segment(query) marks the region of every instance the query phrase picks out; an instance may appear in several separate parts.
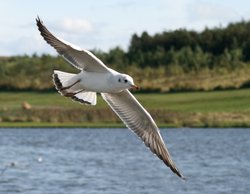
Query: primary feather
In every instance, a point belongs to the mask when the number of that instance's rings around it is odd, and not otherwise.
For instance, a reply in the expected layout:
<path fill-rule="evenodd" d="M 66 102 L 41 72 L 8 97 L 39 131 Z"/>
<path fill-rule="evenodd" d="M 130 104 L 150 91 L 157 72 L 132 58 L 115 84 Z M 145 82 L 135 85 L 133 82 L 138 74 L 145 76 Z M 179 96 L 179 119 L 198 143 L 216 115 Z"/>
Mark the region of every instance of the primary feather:
<path fill-rule="evenodd" d="M 112 93 L 108 93 L 104 91 L 100 92 L 103 98 L 128 128 L 140 137 L 147 147 L 163 161 L 175 174 L 184 179 L 183 175 L 179 171 L 174 163 L 166 146 L 162 138 L 158 128 L 151 116 L 142 106 L 130 92 L 126 89 L 113 92 L 115 84 L 119 84 L 119 79 L 116 81 L 116 76 L 121 74 L 109 68 L 100 60 L 90 52 L 86 50 L 78 48 L 78 47 L 56 37 L 44 26 L 42 21 L 38 18 L 36 19 L 38 28 L 46 42 L 56 49 L 58 53 L 62 55 L 70 64 L 89 75 L 93 72 L 100 73 L 98 78 L 103 77 L 108 79 L 104 83 L 94 82 L 99 86 L 103 83 L 102 88 L 109 88 Z M 77 101 L 94 105 L 96 104 L 96 93 L 90 90 L 85 92 L 83 87 L 81 89 L 81 80 L 74 80 L 79 79 L 79 75 L 74 77 L 70 80 L 65 80 L 74 74 L 62 73 L 60 82 L 59 76 L 54 76 L 54 81 L 57 88 L 61 93 Z M 87 81 L 91 81 L 91 87 L 93 80 L 97 81 L 97 77 L 92 77 Z M 56 74 L 60 74 L 58 70 Z"/>

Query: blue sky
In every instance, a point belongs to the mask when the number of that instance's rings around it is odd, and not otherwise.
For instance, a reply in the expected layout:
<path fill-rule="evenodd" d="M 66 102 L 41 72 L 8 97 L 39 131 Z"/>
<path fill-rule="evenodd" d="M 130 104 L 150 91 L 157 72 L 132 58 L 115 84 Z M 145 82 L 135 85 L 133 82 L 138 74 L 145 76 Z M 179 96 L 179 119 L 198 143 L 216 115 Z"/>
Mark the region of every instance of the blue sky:
<path fill-rule="evenodd" d="M 76 0 L 65 1 L 61 0 L 44 0 L 40 1 L 30 0 L 0 0 L 0 56 L 31 54 L 35 53 L 39 54 L 43 53 L 56 54 L 54 50 L 41 38 L 35 24 L 35 18 L 39 15 L 49 29 L 56 35 L 83 48 L 90 49 L 100 49 L 106 51 L 116 46 L 119 46 L 125 49 L 128 47 L 131 35 L 135 33 L 140 34 L 144 31 L 153 34 L 167 30 L 174 30 L 180 28 L 194 29 L 199 31 L 206 27 L 225 26 L 230 22 L 240 21 L 241 19 L 250 20 L 250 1 L 246 0 L 178 0 L 171 1 L 169 0 L 98 0 L 94 1 Z"/>

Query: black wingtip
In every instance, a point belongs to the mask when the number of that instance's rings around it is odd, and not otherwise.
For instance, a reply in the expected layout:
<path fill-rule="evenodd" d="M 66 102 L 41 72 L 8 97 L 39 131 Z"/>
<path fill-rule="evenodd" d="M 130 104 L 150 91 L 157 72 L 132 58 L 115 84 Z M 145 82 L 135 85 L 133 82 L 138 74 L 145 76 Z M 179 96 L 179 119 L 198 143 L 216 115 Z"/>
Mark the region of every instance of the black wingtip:
<path fill-rule="evenodd" d="M 183 180 L 187 180 L 187 178 L 180 173 L 180 171 L 176 168 L 170 167 L 171 170 L 178 176 Z"/>
<path fill-rule="evenodd" d="M 41 20 L 39 16 L 37 16 L 36 21 L 37 24 L 42 22 L 41 21 Z"/>
<path fill-rule="evenodd" d="M 174 170 L 171 168 L 173 172 L 177 174 L 181 179 L 186 180 L 186 176 L 185 178 L 177 169 Z"/>
<path fill-rule="evenodd" d="M 43 25 L 43 21 L 41 20 L 39 16 L 38 15 L 36 19 L 36 23 L 38 27 L 38 28 L 42 26 Z"/>
<path fill-rule="evenodd" d="M 183 180 L 187 180 L 187 178 L 181 174 L 178 170 L 174 170 L 170 167 L 173 172 Z"/>
<path fill-rule="evenodd" d="M 187 177 L 186 177 L 179 173 L 180 174 L 175 173 L 183 180 L 186 181 L 187 179 Z"/>

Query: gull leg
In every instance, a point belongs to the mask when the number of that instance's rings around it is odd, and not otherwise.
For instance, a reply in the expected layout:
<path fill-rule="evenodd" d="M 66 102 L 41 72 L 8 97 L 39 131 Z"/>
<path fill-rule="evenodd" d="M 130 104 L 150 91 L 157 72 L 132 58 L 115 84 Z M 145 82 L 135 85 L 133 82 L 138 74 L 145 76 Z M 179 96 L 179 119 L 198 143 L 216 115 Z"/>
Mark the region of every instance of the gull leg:
<path fill-rule="evenodd" d="M 75 92 L 70 92 L 66 93 L 68 92 L 64 93 L 63 91 L 63 95 L 66 97 L 72 97 L 77 94 L 86 90 L 83 89 L 82 90 Z"/>
<path fill-rule="evenodd" d="M 77 81 L 72 84 L 71 85 L 60 88 L 60 90 L 59 90 L 61 93 L 62 94 L 66 97 L 72 97 L 77 94 L 85 90 L 83 88 L 82 90 L 75 92 L 67 92 L 67 89 L 69 89 L 81 81 L 79 78 Z"/>
<path fill-rule="evenodd" d="M 64 90 L 69 89 L 81 81 L 80 79 L 78 80 L 72 84 L 68 86 L 62 87 L 60 90 L 60 91 Z"/>

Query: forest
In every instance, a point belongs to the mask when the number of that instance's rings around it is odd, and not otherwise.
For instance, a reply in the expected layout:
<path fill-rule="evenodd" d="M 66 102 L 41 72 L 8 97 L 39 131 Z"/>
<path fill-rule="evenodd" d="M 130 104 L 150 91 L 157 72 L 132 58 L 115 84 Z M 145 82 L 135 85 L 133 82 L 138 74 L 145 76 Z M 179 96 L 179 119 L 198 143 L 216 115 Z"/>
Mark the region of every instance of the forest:
<path fill-rule="evenodd" d="M 137 84 L 142 88 L 141 91 L 158 91 L 162 92 L 181 91 L 202 91 L 243 88 L 250 86 L 250 21 L 242 21 L 235 23 L 231 23 L 225 27 L 206 28 L 200 32 L 184 29 L 179 29 L 172 31 L 166 31 L 151 35 L 144 31 L 141 35 L 133 34 L 130 41 L 129 46 L 126 51 L 117 46 L 107 52 L 99 50 L 92 50 L 105 64 L 121 72 L 127 73 L 134 77 Z M 59 56 L 51 56 L 46 54 L 39 55 L 35 53 L 31 56 L 26 55 L 20 56 L 0 57 L 0 90 L 53 90 L 53 85 L 51 76 L 54 69 L 58 69 L 70 72 L 78 72 L 65 62 L 63 58 Z M 85 45 L 78 45 L 83 47 Z"/>

